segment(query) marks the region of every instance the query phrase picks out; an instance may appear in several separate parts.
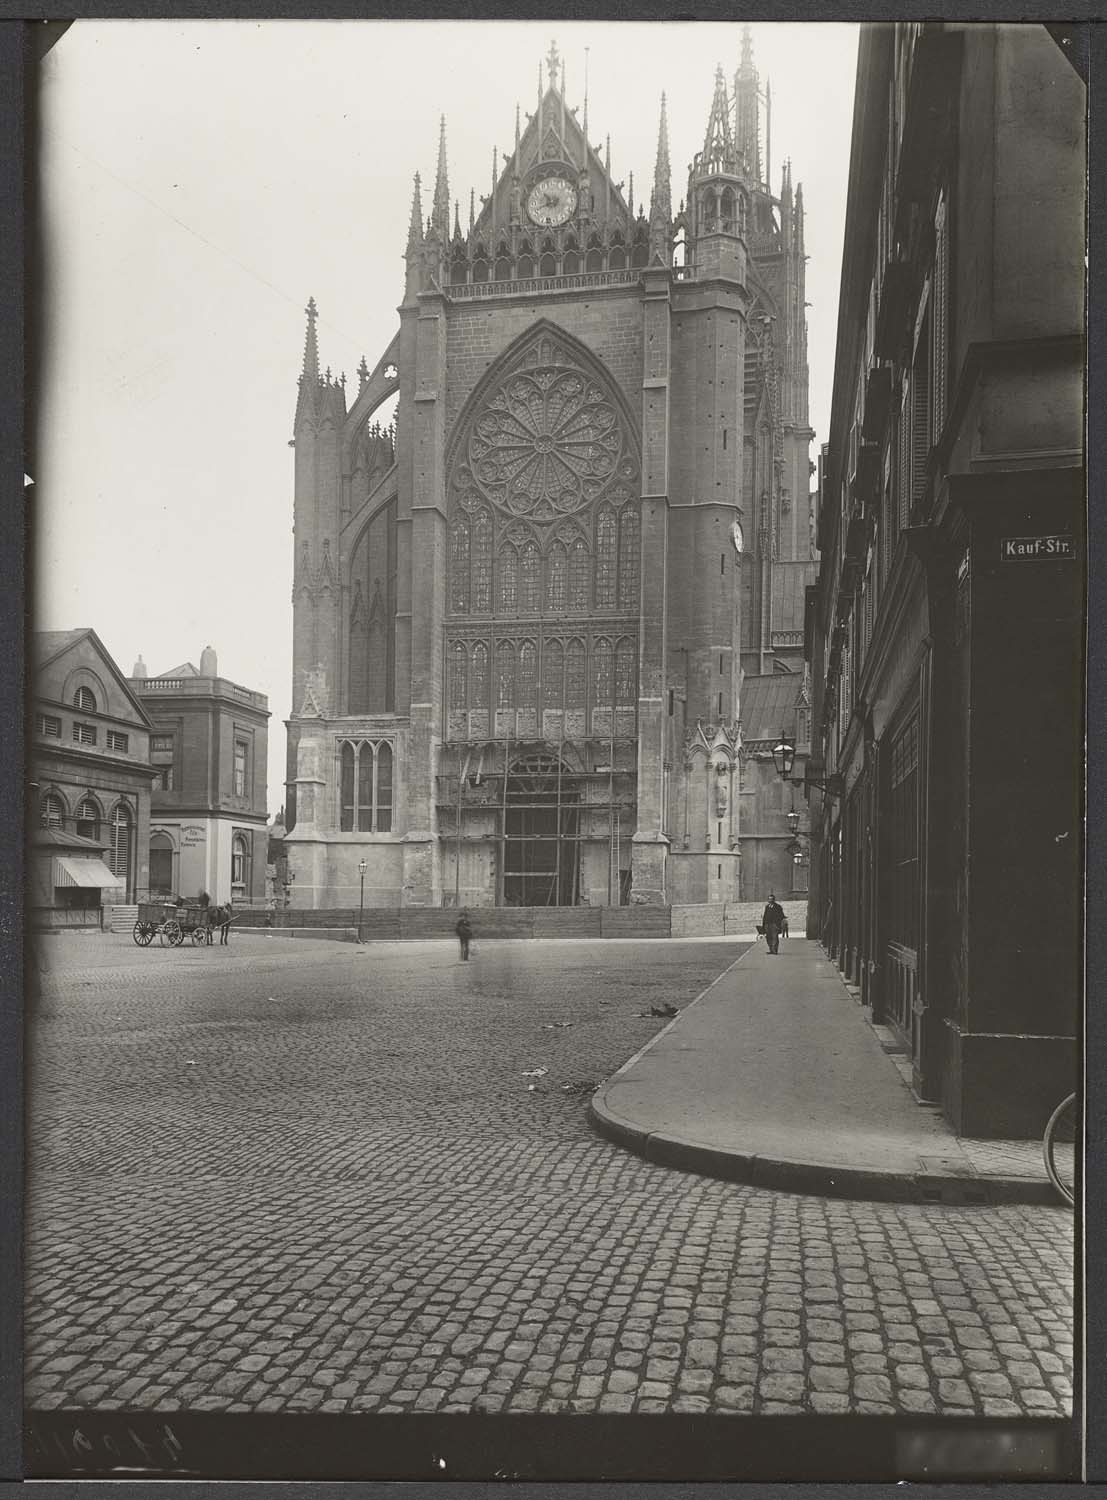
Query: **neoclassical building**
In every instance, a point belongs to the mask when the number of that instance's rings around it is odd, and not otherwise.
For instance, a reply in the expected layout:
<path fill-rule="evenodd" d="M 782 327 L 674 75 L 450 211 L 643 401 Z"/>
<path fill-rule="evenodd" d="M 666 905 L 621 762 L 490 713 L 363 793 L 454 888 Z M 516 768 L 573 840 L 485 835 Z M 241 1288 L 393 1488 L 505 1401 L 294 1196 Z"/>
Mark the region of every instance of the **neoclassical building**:
<path fill-rule="evenodd" d="M 720 67 L 683 201 L 674 206 L 664 97 L 649 207 L 612 178 L 609 141 L 602 151 L 589 141 L 588 110 L 568 104 L 552 47 L 533 115 L 516 117 L 513 153 L 494 157 L 489 195 L 471 199 L 466 231 L 450 198 L 444 121 L 429 217 L 416 176 L 398 331 L 372 369 L 362 360 L 356 397 L 348 408 L 345 380 L 322 370 L 312 301 L 296 412 L 293 712 L 288 722 L 287 850 L 296 906 L 356 906 L 363 874 L 367 905 L 560 905 L 734 900 L 742 894 L 742 766 L 741 681 L 787 671 L 802 692 L 804 591 L 817 572 L 809 477 L 803 199 L 787 165 L 774 195 L 759 122 L 767 110 L 747 32 L 731 89 Z M 395 423 L 381 424 L 380 407 L 398 395 Z"/>

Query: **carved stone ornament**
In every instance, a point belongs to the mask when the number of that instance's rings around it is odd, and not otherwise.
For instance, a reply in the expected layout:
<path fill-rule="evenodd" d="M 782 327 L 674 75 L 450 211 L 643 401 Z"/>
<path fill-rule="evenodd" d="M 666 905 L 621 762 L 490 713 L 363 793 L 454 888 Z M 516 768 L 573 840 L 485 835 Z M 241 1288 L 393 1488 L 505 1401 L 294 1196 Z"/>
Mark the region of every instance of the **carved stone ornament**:
<path fill-rule="evenodd" d="M 545 335 L 529 350 L 524 360 L 491 389 L 470 430 L 465 462 L 456 470 L 454 482 L 462 504 L 471 509 L 473 489 L 504 513 L 544 523 L 585 509 L 618 481 L 621 499 L 634 494 L 639 474 L 615 405 L 604 389 L 553 339 Z"/>

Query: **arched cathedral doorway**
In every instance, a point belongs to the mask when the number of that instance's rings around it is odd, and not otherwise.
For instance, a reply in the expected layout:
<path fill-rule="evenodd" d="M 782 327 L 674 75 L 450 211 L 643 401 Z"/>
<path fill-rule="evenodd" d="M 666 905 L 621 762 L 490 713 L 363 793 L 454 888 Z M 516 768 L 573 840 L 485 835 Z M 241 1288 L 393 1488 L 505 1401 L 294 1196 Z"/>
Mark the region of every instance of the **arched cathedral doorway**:
<path fill-rule="evenodd" d="M 579 788 L 570 771 L 557 756 L 537 752 L 515 761 L 507 780 L 506 799 L 503 904 L 513 906 L 570 906 L 578 903 L 580 877 Z"/>

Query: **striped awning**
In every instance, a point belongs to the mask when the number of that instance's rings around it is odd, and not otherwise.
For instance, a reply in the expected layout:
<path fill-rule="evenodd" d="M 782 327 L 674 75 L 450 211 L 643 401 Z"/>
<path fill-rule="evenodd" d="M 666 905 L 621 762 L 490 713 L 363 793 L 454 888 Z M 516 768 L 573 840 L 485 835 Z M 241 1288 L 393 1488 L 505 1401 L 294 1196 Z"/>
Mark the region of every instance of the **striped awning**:
<path fill-rule="evenodd" d="M 54 858 L 54 888 L 72 887 L 93 888 L 117 887 L 124 884 L 123 880 L 115 875 L 102 860 L 60 857 Z"/>

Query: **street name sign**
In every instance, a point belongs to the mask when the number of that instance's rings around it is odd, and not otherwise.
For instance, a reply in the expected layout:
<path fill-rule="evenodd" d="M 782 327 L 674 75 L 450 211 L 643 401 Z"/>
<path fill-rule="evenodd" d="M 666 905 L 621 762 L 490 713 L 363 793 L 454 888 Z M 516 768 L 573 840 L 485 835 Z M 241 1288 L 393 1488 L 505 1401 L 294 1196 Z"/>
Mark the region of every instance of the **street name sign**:
<path fill-rule="evenodd" d="M 1000 539 L 1000 558 L 1005 561 L 1050 560 L 1076 560 L 1076 543 L 1073 535 L 1055 534 L 1023 537 L 1006 537 Z"/>

